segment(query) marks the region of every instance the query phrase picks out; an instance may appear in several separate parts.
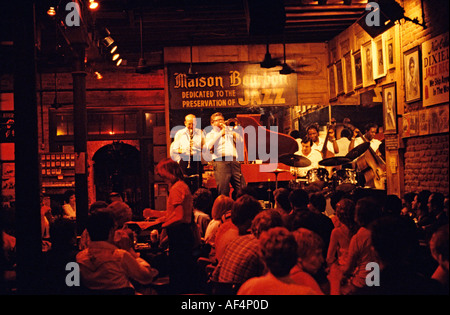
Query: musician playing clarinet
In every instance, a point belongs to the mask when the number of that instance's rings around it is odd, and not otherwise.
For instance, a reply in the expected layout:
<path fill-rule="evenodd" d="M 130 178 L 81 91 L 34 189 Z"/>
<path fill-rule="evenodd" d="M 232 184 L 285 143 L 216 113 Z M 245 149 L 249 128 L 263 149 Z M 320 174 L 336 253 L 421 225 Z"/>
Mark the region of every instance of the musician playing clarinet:
<path fill-rule="evenodd" d="M 192 193 L 201 186 L 203 169 L 201 157 L 202 147 L 205 141 L 205 137 L 203 131 L 195 126 L 197 126 L 197 120 L 196 116 L 192 114 L 187 114 L 184 121 L 185 128 L 178 131 L 175 135 L 174 140 L 170 148 L 171 157 L 174 161 L 178 162 L 188 183 L 191 187 Z"/>

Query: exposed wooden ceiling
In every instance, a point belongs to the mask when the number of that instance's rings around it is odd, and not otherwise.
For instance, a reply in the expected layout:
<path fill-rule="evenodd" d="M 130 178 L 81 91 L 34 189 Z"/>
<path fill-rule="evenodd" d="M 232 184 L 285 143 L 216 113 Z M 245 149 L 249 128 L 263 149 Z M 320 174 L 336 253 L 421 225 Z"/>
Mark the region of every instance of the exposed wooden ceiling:
<path fill-rule="evenodd" d="M 164 47 L 175 46 L 221 45 L 244 44 L 288 43 L 327 42 L 346 29 L 364 15 L 367 0 L 322 0 L 318 1 L 308 0 L 104 0 L 96 0 L 101 4 L 97 11 L 89 13 L 86 19 L 88 23 L 88 31 L 93 33 L 94 42 L 99 40 L 101 30 L 107 28 L 120 48 L 121 54 L 127 60 L 129 65 L 137 64 L 142 50 L 146 58 L 150 55 L 160 56 Z M 36 1 L 39 47 L 38 58 L 45 64 L 52 60 L 59 59 L 62 63 L 67 62 L 69 53 L 63 42 L 64 38 L 54 30 L 55 23 L 49 20 L 45 13 L 48 3 L 55 0 Z M 9 41 L 10 32 L 5 30 L 0 33 L 0 42 L 4 43 Z M 11 17 L 1 11 L 2 25 L 6 25 Z M 149 58 L 153 64 L 160 62 L 161 58 Z M 142 24 L 142 47 L 141 44 L 141 22 Z M 1 45 L 0 49 L 5 50 L 5 45 Z"/>

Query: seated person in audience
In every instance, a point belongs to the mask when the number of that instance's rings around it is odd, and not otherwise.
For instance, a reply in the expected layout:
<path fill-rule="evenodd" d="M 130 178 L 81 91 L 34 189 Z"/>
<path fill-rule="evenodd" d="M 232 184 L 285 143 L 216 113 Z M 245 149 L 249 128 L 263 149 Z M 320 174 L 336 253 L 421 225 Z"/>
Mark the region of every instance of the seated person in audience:
<path fill-rule="evenodd" d="M 150 284 L 158 273 L 157 269 L 154 269 L 144 260 L 137 256 L 134 251 L 128 251 L 121 249 L 114 245 L 115 222 L 110 213 L 101 211 L 89 215 L 87 222 L 87 229 L 90 236 L 90 242 L 88 248 L 77 254 L 76 260 L 80 267 L 81 280 L 83 285 L 87 288 L 93 290 L 123 291 L 130 292 L 134 291 L 132 280 L 142 284 Z"/>
<path fill-rule="evenodd" d="M 359 227 L 354 220 L 355 208 L 354 202 L 351 199 L 343 198 L 336 203 L 336 216 L 341 223 L 332 230 L 329 246 L 326 259 L 328 268 L 328 277 L 330 284 L 330 295 L 339 295 L 340 291 L 339 284 L 348 259 L 348 248 L 352 237 L 357 231 Z"/>
<path fill-rule="evenodd" d="M 248 208 L 254 208 L 258 213 L 251 224 L 251 233 L 243 234 L 229 244 L 226 249 L 222 258 L 212 274 L 212 278 L 214 281 L 230 283 L 242 283 L 249 279 L 249 278 L 262 275 L 264 271 L 264 265 L 261 259 L 260 255 L 258 238 L 262 232 L 276 226 L 282 226 L 282 220 L 280 214 L 274 210 L 266 210 L 261 212 L 261 207 L 258 201 L 252 197 L 248 196 L 242 196 L 236 201 L 235 206 L 240 204 L 240 198 L 245 198 L 241 204 Z"/>
<path fill-rule="evenodd" d="M 201 238 L 204 238 L 207 226 L 211 220 L 210 213 L 211 215 L 211 207 L 213 203 L 212 193 L 208 189 L 204 188 L 198 188 L 193 195 L 193 210 L 195 223 L 197 224 L 200 234 Z"/>
<path fill-rule="evenodd" d="M 357 201 L 355 208 L 355 221 L 360 227 L 355 235 L 351 238 L 348 250 L 348 260 L 344 269 L 340 285 L 341 287 L 341 294 L 345 295 L 352 294 L 356 290 L 365 286 L 366 284 L 366 277 L 369 271 L 366 270 L 367 264 L 371 262 L 378 262 L 377 258 L 372 248 L 371 233 L 369 226 L 372 222 L 379 218 L 382 214 L 380 205 L 370 197 L 363 197 Z"/>
<path fill-rule="evenodd" d="M 222 219 L 227 212 L 231 212 L 234 203 L 233 199 L 227 196 L 223 195 L 219 195 L 213 203 L 211 215 L 212 215 L 212 219 L 209 223 L 206 229 L 205 236 L 205 243 L 210 245 L 212 248 L 211 256 L 215 256 L 215 241 L 217 232 L 219 228 L 224 221 Z"/>
<path fill-rule="evenodd" d="M 402 206 L 401 215 L 408 216 L 412 218 L 415 216 L 412 206 L 412 204 L 415 198 L 416 194 L 417 193 L 411 192 L 407 193 L 405 193 L 402 199 Z"/>
<path fill-rule="evenodd" d="M 425 228 L 426 238 L 430 239 L 432 234 L 440 227 L 449 223 L 449 219 L 448 214 L 445 210 L 444 203 L 445 198 L 443 194 L 438 192 L 434 192 L 429 196 L 428 203 L 428 207 L 430 215 L 433 221 L 430 226 Z"/>
<path fill-rule="evenodd" d="M 297 244 L 293 235 L 285 227 L 274 227 L 262 233 L 259 241 L 261 250 L 262 258 L 269 271 L 265 275 L 251 278 L 244 283 L 240 288 L 237 294 L 240 295 L 317 295 L 316 291 L 307 286 L 301 285 L 295 282 L 289 275 L 290 270 L 297 262 Z"/>
<path fill-rule="evenodd" d="M 289 200 L 289 196 L 290 190 L 285 188 L 279 188 L 275 190 L 273 194 L 275 203 L 274 208 L 275 210 L 279 211 L 282 216 L 283 220 L 287 221 L 288 217 L 289 214 L 291 210 L 291 206 Z"/>
<path fill-rule="evenodd" d="M 221 225 L 216 236 L 216 257 L 219 262 L 222 258 L 224 253 L 228 245 L 234 240 L 240 236 L 245 235 L 250 233 L 249 229 L 255 216 L 262 210 L 260 203 L 255 198 L 250 196 L 251 195 L 244 194 L 235 201 L 231 213 L 231 219 Z"/>
<path fill-rule="evenodd" d="M 443 288 L 443 293 L 447 295 L 449 294 L 449 224 L 441 226 L 438 230 L 434 232 L 429 243 L 430 250 L 433 257 L 439 265 L 433 274 L 431 278 L 439 281 Z"/>
<path fill-rule="evenodd" d="M 380 272 L 377 282 L 377 275 L 368 278 L 375 282 L 372 286 L 366 284 L 355 291 L 354 294 L 363 295 L 429 295 L 442 294 L 441 287 L 437 281 L 425 276 L 418 272 L 414 266 L 411 258 L 418 244 L 417 231 L 415 225 L 411 221 L 404 217 L 385 216 L 375 220 L 370 227 L 371 233 L 371 243 L 378 260 Z M 447 235 L 447 257 L 448 255 L 448 233 Z"/>
<path fill-rule="evenodd" d="M 63 211 L 63 217 L 71 219 L 75 219 L 76 217 L 76 198 L 75 191 L 71 189 L 68 189 L 64 194 L 64 203 L 62 207 Z"/>
<path fill-rule="evenodd" d="M 56 218 L 50 225 L 50 235 L 51 247 L 49 251 L 43 253 L 43 284 L 44 282 L 42 294 L 59 295 L 63 295 L 80 294 L 79 287 L 73 286 L 68 286 L 66 283 L 66 278 L 68 274 L 66 267 L 68 263 L 76 261 L 76 256 L 78 252 L 76 234 L 76 226 L 75 221 L 65 218 Z"/>
<path fill-rule="evenodd" d="M 290 276 L 296 283 L 312 288 L 318 294 L 324 294 L 318 283 L 313 277 L 320 269 L 324 263 L 323 250 L 323 242 L 319 235 L 307 229 L 301 228 L 293 232 L 298 247 L 297 252 L 298 256 L 296 265 L 291 269 Z"/>

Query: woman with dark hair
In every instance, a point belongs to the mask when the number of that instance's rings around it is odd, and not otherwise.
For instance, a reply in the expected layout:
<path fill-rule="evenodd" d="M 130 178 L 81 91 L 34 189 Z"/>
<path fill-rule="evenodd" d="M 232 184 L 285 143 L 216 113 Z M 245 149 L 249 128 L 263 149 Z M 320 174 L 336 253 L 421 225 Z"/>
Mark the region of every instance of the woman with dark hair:
<path fill-rule="evenodd" d="M 193 254 L 193 250 L 196 244 L 198 230 L 194 229 L 195 225 L 193 218 L 193 198 L 189 188 L 183 179 L 183 174 L 181 168 L 178 163 L 169 158 L 159 162 L 156 168 L 156 173 L 163 178 L 165 182 L 169 184 L 169 194 L 166 206 L 166 211 L 152 211 L 152 215 L 158 215 L 163 223 L 162 226 L 167 232 L 169 247 L 169 273 L 171 290 L 173 294 L 186 293 L 192 293 L 195 289 L 194 285 L 196 277 L 196 263 Z"/>
<path fill-rule="evenodd" d="M 76 202 L 75 191 L 73 190 L 67 190 L 64 194 L 64 205 L 62 206 L 63 210 L 63 217 L 66 218 L 71 219 L 75 219 L 76 215 Z"/>

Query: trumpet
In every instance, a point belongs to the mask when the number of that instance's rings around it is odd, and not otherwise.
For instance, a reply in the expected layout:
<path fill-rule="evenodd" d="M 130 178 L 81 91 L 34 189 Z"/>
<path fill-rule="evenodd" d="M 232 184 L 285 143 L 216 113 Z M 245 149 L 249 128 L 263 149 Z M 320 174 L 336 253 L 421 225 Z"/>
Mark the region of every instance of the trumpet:
<path fill-rule="evenodd" d="M 240 125 L 239 121 L 235 118 L 231 118 L 227 120 L 223 123 L 227 126 L 232 127 L 240 126 Z"/>

